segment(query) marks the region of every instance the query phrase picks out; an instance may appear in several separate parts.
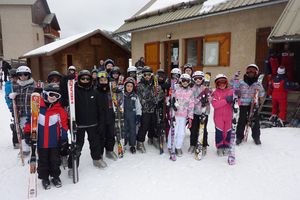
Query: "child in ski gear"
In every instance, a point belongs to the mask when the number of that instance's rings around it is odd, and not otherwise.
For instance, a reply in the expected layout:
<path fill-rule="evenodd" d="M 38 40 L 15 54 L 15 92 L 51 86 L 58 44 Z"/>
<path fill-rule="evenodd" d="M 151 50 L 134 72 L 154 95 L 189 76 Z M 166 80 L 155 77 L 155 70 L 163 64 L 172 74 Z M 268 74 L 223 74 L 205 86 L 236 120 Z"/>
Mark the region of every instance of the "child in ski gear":
<path fill-rule="evenodd" d="M 107 59 L 107 61 L 106 59 L 104 63 L 105 69 L 105 70 L 108 74 L 108 75 L 110 79 L 110 73 L 112 69 L 115 65 L 113 60 L 111 59 Z"/>
<path fill-rule="evenodd" d="M 298 87 L 298 83 L 289 82 L 285 75 L 285 69 L 284 67 L 280 67 L 277 71 L 277 76 L 272 79 L 269 88 L 271 92 L 272 96 L 272 116 L 270 117 L 270 121 L 275 121 L 278 114 L 278 118 L 279 126 L 283 127 L 284 126 L 286 122 L 287 106 L 287 98 L 288 90 L 295 89 Z"/>
<path fill-rule="evenodd" d="M 194 100 L 194 115 L 192 123 L 190 139 L 190 146 L 187 152 L 194 153 L 197 144 L 197 140 L 199 133 L 200 117 L 204 117 L 205 119 L 204 129 L 203 144 L 203 153 L 204 155 L 206 151 L 206 147 L 208 146 L 207 138 L 208 134 L 207 129 L 208 115 L 210 111 L 210 99 L 211 101 L 210 94 L 213 92 L 208 88 L 203 85 L 204 81 L 204 73 L 201 71 L 195 71 L 192 77 L 195 83 L 193 88 Z"/>
<path fill-rule="evenodd" d="M 13 105 L 12 101 L 9 97 L 9 95 L 12 91 L 13 85 L 17 84 L 18 77 L 16 71 L 18 70 L 14 69 L 10 69 L 12 70 L 9 70 L 9 79 L 5 84 L 5 97 L 6 103 L 11 113 L 13 118 L 14 118 L 13 109 Z M 11 124 L 10 123 L 10 127 L 12 131 L 12 140 L 14 148 L 17 149 L 19 148 L 19 143 L 17 135 L 17 133 L 14 120 L 13 120 Z"/>
<path fill-rule="evenodd" d="M 212 96 L 212 105 L 214 108 L 214 120 L 216 131 L 215 140 L 217 149 L 217 153 L 219 156 L 228 155 L 229 151 L 231 134 L 232 120 L 232 110 L 233 94 L 232 90 L 228 87 L 228 81 L 227 77 L 223 74 L 218 74 L 215 79 L 216 89 L 213 93 Z"/>
<path fill-rule="evenodd" d="M 185 73 L 189 75 L 190 75 L 191 78 L 194 72 L 193 67 L 190 63 L 186 63 L 183 67 L 183 75 Z M 194 81 L 192 78 L 191 81 L 190 87 L 193 87 L 194 83 Z"/>
<path fill-rule="evenodd" d="M 97 167 L 101 168 L 103 167 L 99 164 L 101 157 L 101 152 L 99 142 L 100 144 L 100 134 L 98 131 L 99 124 L 98 123 L 101 114 L 104 114 L 99 112 L 99 107 L 101 103 L 98 99 L 95 91 L 92 87 L 91 73 L 87 70 L 81 70 L 78 74 L 78 81 L 75 85 L 75 109 L 77 130 L 76 137 L 76 141 L 78 157 L 77 162 L 79 166 L 79 159 L 84 143 L 85 136 L 85 132 L 87 132 L 90 149 L 90 153 L 93 160 L 93 165 Z M 72 159 L 69 155 L 68 166 L 71 172 L 72 164 Z"/>
<path fill-rule="evenodd" d="M 53 177 L 52 182 L 56 187 L 61 187 L 61 181 L 59 177 L 61 173 L 59 166 L 60 166 L 60 150 L 68 148 L 67 136 L 68 122 L 68 117 L 67 113 L 60 104 L 59 99 L 62 97 L 59 93 L 59 85 L 55 83 L 51 83 L 46 85 L 43 91 L 40 106 L 40 111 L 38 119 L 38 130 L 37 149 L 39 157 L 38 162 L 38 166 L 37 170 L 39 179 L 42 179 L 42 184 L 45 189 L 50 189 L 50 185 L 49 176 Z M 28 143 L 31 143 L 30 139 L 31 125 L 31 119 L 30 115 L 27 119 L 26 126 L 24 127 L 24 131 L 26 140 L 29 140 Z"/>
<path fill-rule="evenodd" d="M 156 124 L 156 116 L 155 111 L 157 103 L 163 99 L 163 91 L 162 91 L 160 86 L 158 85 L 157 84 L 157 88 L 155 88 L 152 68 L 145 66 L 143 69 L 143 76 L 140 83 L 138 84 L 137 93 L 141 103 L 142 107 L 142 111 L 141 126 L 138 133 L 137 138 L 137 150 L 138 150 L 144 153 L 145 151 L 144 143 L 146 134 L 148 131 L 148 143 L 153 145 L 154 141 L 157 147 L 158 145 L 158 134 L 157 136 L 155 132 Z"/>
<path fill-rule="evenodd" d="M 98 70 L 97 69 L 93 69 L 91 72 L 92 80 L 92 85 L 93 89 L 96 89 L 97 87 L 97 80 Z"/>
<path fill-rule="evenodd" d="M 96 91 L 99 100 L 97 101 L 101 102 L 99 109 L 99 112 L 103 114 L 101 114 L 99 120 L 100 130 L 100 151 L 102 156 L 104 152 L 104 148 L 105 148 L 107 157 L 114 160 L 117 160 L 117 156 L 114 152 L 115 138 L 114 131 L 115 133 L 115 114 L 114 112 L 112 99 L 110 86 L 109 81 L 109 76 L 107 72 L 103 71 L 99 72 L 98 73 L 98 83 Z"/>
<path fill-rule="evenodd" d="M 133 155 L 136 151 L 136 147 L 135 149 L 136 143 L 136 136 L 137 132 L 136 130 L 136 126 L 139 125 L 142 113 L 141 109 L 141 105 L 139 101 L 139 99 L 135 92 L 135 82 L 134 78 L 128 77 L 125 81 L 124 86 L 125 90 L 124 95 L 124 115 L 125 141 L 129 141 L 130 150 Z"/>
<path fill-rule="evenodd" d="M 22 131 L 24 127 L 25 126 L 26 118 L 30 113 L 31 111 L 30 107 L 31 107 L 30 103 L 31 99 L 31 94 L 34 92 L 35 88 L 35 83 L 33 79 L 31 77 L 31 71 L 29 67 L 25 66 L 21 66 L 17 68 L 17 73 L 18 79 L 17 84 L 13 84 L 13 92 L 9 94 L 10 99 L 14 99 L 16 100 L 17 110 L 18 112 L 21 129 Z M 28 144 L 26 144 L 24 139 L 22 139 L 22 144 L 23 152 L 24 155 L 29 155 L 30 152 L 30 148 Z M 25 136 L 23 134 L 22 138 Z"/>
<path fill-rule="evenodd" d="M 127 73 L 127 77 L 131 77 L 134 78 L 135 81 L 137 81 L 137 68 L 134 66 L 130 66 L 129 68 L 128 66 Z"/>
<path fill-rule="evenodd" d="M 260 135 L 260 127 L 258 113 L 258 109 L 254 109 L 254 113 L 250 113 L 251 104 L 254 100 L 256 93 L 258 93 L 258 97 L 261 98 L 265 95 L 264 89 L 261 83 L 258 82 L 258 77 L 259 69 L 256 64 L 249 64 L 246 69 L 246 74 L 244 75 L 244 79 L 239 81 L 235 87 L 239 89 L 237 91 L 240 95 L 240 102 L 239 111 L 240 111 L 236 135 L 237 136 L 236 143 L 238 146 L 244 138 L 244 133 L 248 118 L 253 114 L 251 126 L 252 133 L 252 137 L 254 140 L 255 144 L 259 145 L 261 144 Z M 258 108 L 259 106 L 259 102 L 255 102 L 255 107 Z"/>
<path fill-rule="evenodd" d="M 190 75 L 186 74 L 182 74 L 179 80 L 179 84 L 175 91 L 175 104 L 174 102 L 175 119 L 176 123 L 175 128 L 175 134 L 174 138 L 175 150 L 177 156 L 182 156 L 182 147 L 185 134 L 185 128 L 187 121 L 188 123 L 188 128 L 191 128 L 193 118 L 194 104 L 194 97 L 192 88 L 189 87 L 190 83 L 191 83 L 191 79 Z M 172 144 L 171 143 L 171 135 L 169 132 L 168 144 L 168 148 L 171 149 Z"/>

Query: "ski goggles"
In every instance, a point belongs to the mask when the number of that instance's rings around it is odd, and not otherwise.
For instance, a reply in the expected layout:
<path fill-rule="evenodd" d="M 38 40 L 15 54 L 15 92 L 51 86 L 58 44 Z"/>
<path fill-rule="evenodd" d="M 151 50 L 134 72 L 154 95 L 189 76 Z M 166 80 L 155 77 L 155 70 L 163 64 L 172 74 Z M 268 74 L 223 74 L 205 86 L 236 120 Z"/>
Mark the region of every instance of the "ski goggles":
<path fill-rule="evenodd" d="M 100 78 L 107 78 L 108 76 L 107 72 L 103 71 L 104 72 L 98 72 L 97 77 Z"/>
<path fill-rule="evenodd" d="M 220 85 L 224 84 L 227 85 L 228 81 L 225 79 L 220 79 L 216 81 L 216 85 Z"/>
<path fill-rule="evenodd" d="M 55 96 L 56 99 L 60 99 L 61 98 L 61 94 L 58 93 L 53 91 L 43 91 L 43 93 L 49 97 L 54 98 Z"/>
<path fill-rule="evenodd" d="M 20 72 L 22 73 L 17 73 L 18 76 L 29 76 L 31 74 L 27 72 Z"/>
<path fill-rule="evenodd" d="M 89 77 L 82 77 L 81 76 L 80 81 L 90 81 L 92 79 Z"/>
<path fill-rule="evenodd" d="M 180 78 L 180 74 L 171 74 L 171 78 L 174 79 L 179 79 Z"/>
<path fill-rule="evenodd" d="M 190 83 L 190 79 L 188 79 L 182 78 L 181 80 L 182 84 L 183 82 Z"/>
<path fill-rule="evenodd" d="M 247 74 L 252 73 L 256 74 L 257 73 L 257 69 L 256 69 L 252 67 L 248 68 L 246 72 Z"/>
<path fill-rule="evenodd" d="M 199 80 L 203 80 L 203 77 L 197 76 L 198 77 L 194 77 L 193 80 L 195 81 Z"/>
<path fill-rule="evenodd" d="M 151 73 L 144 73 L 143 76 L 145 77 L 149 76 L 149 77 L 153 74 Z"/>

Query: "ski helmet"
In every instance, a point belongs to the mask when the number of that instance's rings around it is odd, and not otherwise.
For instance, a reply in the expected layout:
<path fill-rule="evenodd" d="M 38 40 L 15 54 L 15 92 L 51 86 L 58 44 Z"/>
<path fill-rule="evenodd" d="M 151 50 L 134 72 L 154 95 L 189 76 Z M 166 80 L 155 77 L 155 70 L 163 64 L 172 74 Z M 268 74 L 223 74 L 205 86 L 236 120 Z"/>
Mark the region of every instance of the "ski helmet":
<path fill-rule="evenodd" d="M 27 66 L 20 66 L 19 68 L 18 66 L 16 73 L 18 74 L 22 73 L 26 73 L 31 74 L 31 69 Z"/>
<path fill-rule="evenodd" d="M 76 67 L 72 65 L 68 67 L 68 70 L 72 70 L 76 71 Z"/>
<path fill-rule="evenodd" d="M 81 70 L 78 74 L 78 79 L 80 79 L 80 77 L 86 75 L 84 76 L 89 76 L 91 79 L 91 75 L 90 71 L 86 70 Z"/>
<path fill-rule="evenodd" d="M 47 80 L 50 84 L 51 80 L 51 79 L 54 75 L 55 76 L 59 77 L 60 80 L 62 77 L 62 75 L 57 71 L 51 71 L 48 75 Z"/>
<path fill-rule="evenodd" d="M 130 66 L 129 68 L 128 66 L 127 73 L 136 72 L 137 72 L 137 68 L 134 66 Z"/>
<path fill-rule="evenodd" d="M 217 85 L 219 81 L 224 80 L 226 81 L 226 86 L 228 82 L 227 76 L 226 78 L 226 75 L 222 74 L 218 74 L 215 78 L 215 80 L 214 80 L 216 85 Z"/>
<path fill-rule="evenodd" d="M 181 70 L 178 68 L 174 68 L 171 70 L 171 74 L 176 74 L 181 75 Z"/>
<path fill-rule="evenodd" d="M 153 72 L 152 68 L 148 66 L 144 66 L 142 70 L 142 73 L 153 73 Z"/>
<path fill-rule="evenodd" d="M 55 83 L 50 83 L 46 85 L 45 85 L 43 90 L 46 91 L 59 92 L 60 91 L 60 87 L 59 84 Z"/>
<path fill-rule="evenodd" d="M 109 73 L 114 74 L 116 73 L 120 75 L 121 73 L 120 68 L 118 66 L 114 66 L 111 70 L 112 71 Z"/>
<path fill-rule="evenodd" d="M 186 73 L 186 69 L 190 69 L 192 72 L 193 74 L 193 68 L 191 64 L 189 63 L 188 63 L 184 65 L 183 69 L 183 73 Z"/>
<path fill-rule="evenodd" d="M 259 67 L 255 64 L 249 64 L 246 69 L 247 72 L 250 68 L 252 68 L 256 70 L 256 72 L 254 73 L 258 74 L 259 72 Z"/>
<path fill-rule="evenodd" d="M 44 101 L 49 103 L 53 103 L 59 100 L 61 97 L 59 84 L 55 83 L 50 83 L 46 85 L 43 90 L 43 95 Z"/>
<path fill-rule="evenodd" d="M 91 72 L 91 74 L 96 73 L 98 74 L 98 70 L 97 69 L 93 69 Z"/>
<path fill-rule="evenodd" d="M 277 74 L 281 74 L 279 75 L 285 74 L 285 67 L 282 66 L 277 69 Z"/>
<path fill-rule="evenodd" d="M 106 59 L 104 63 L 105 68 L 108 64 L 112 64 L 114 66 L 115 65 L 113 60 L 111 59 Z"/>
<path fill-rule="evenodd" d="M 203 78 L 204 77 L 204 73 L 201 71 L 195 71 L 192 76 L 193 78 L 197 76 L 199 76 Z"/>
<path fill-rule="evenodd" d="M 17 75 L 17 69 L 13 68 L 9 70 L 9 75 L 12 77 L 16 77 Z"/>
<path fill-rule="evenodd" d="M 134 78 L 130 77 L 129 77 L 125 79 L 124 84 L 125 89 L 127 87 L 125 86 L 129 83 L 132 83 L 134 88 L 136 83 L 136 82 Z"/>

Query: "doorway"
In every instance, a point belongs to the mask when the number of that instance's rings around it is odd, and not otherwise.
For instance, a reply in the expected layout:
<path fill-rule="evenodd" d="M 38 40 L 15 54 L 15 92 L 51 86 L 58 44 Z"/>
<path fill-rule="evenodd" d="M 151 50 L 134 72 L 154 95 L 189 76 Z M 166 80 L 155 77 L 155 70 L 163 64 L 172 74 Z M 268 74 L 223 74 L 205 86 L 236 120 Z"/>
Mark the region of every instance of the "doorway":
<path fill-rule="evenodd" d="M 179 68 L 179 41 L 177 40 L 172 40 L 174 41 L 170 41 L 164 42 L 164 69 L 169 75 L 170 73 L 170 71 L 174 68 Z"/>

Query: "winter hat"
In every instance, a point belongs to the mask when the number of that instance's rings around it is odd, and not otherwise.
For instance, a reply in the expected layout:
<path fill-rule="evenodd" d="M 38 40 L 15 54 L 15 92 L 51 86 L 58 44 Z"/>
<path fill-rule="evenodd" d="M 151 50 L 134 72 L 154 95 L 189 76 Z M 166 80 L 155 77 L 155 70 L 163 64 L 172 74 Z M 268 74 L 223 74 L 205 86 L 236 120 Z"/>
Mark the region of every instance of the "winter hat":
<path fill-rule="evenodd" d="M 104 64 L 105 68 L 108 64 L 112 64 L 114 66 L 115 65 L 113 60 L 111 59 L 106 59 L 108 60 L 105 60 Z"/>
<path fill-rule="evenodd" d="M 259 70 L 258 66 L 255 64 L 249 64 L 246 69 L 247 71 L 249 68 L 253 68 L 256 69 L 256 74 L 258 74 Z"/>
<path fill-rule="evenodd" d="M 279 67 L 277 70 L 277 73 L 281 75 L 284 74 L 285 74 L 285 67 L 281 67 L 283 66 Z"/>

